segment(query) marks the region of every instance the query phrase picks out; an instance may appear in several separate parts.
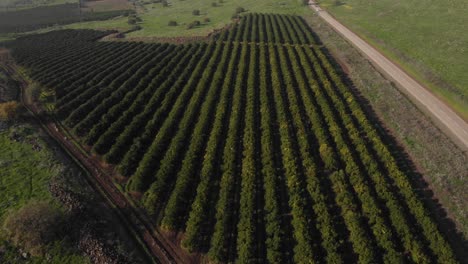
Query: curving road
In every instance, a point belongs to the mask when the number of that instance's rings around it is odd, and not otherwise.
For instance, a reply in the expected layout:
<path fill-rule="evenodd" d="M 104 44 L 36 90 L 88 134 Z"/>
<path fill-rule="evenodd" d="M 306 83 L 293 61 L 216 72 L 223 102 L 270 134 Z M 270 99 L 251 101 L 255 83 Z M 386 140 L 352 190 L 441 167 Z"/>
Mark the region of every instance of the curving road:
<path fill-rule="evenodd" d="M 405 94 L 409 95 L 410 99 L 423 111 L 429 115 L 439 128 L 443 131 L 464 151 L 468 151 L 468 124 L 449 107 L 401 69 L 378 51 L 338 21 L 327 12 L 323 10 L 312 0 L 309 3 L 310 8 L 316 12 L 319 16 L 329 24 L 341 35 L 351 43 L 385 74 L 392 79 Z"/>

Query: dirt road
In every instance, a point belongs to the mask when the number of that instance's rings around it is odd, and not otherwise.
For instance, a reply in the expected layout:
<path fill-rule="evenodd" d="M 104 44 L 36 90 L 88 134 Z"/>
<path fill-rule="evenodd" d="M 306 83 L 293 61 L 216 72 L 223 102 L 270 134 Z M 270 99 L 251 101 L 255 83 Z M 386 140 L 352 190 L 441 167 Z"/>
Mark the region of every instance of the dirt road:
<path fill-rule="evenodd" d="M 468 151 L 468 124 L 449 107 L 401 69 L 395 64 L 388 59 L 369 44 L 339 22 L 327 12 L 321 9 L 313 0 L 309 0 L 310 8 L 315 11 L 318 15 L 328 23 L 341 35 L 351 43 L 387 76 L 393 80 L 397 84 L 401 91 L 408 95 L 413 102 L 424 112 L 429 115 L 439 128 L 443 131 L 464 151 Z"/>

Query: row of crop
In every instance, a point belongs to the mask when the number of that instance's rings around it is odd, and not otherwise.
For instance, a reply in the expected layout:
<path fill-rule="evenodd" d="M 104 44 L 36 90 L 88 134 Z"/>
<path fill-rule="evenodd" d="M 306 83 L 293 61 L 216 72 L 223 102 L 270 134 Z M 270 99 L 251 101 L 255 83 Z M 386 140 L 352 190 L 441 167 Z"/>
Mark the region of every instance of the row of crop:
<path fill-rule="evenodd" d="M 350 181 L 357 195 L 361 199 L 363 212 L 372 224 L 372 231 L 376 240 L 382 251 L 382 257 L 385 262 L 390 262 L 401 261 L 401 252 L 398 252 L 399 243 L 394 244 L 395 238 L 395 231 L 389 222 L 388 218 L 384 213 L 386 209 L 384 205 L 379 202 L 378 195 L 371 184 L 368 180 L 369 175 L 360 164 L 365 157 L 356 155 L 353 149 L 358 149 L 364 146 L 352 146 L 348 134 L 354 134 L 357 132 L 351 129 L 347 126 L 342 124 L 350 117 L 349 113 L 344 112 L 342 108 L 342 104 L 336 100 L 337 96 L 336 91 L 331 90 L 331 84 L 325 79 L 325 74 L 320 67 L 316 59 L 312 59 L 315 69 L 321 80 L 325 91 L 324 98 L 328 98 L 327 104 L 334 104 L 333 109 L 327 109 L 330 116 L 332 111 L 336 117 L 334 122 L 335 133 L 342 133 L 334 137 L 341 138 L 340 143 L 337 143 L 337 149 L 339 149 L 341 157 L 346 160 L 346 172 L 350 177 Z"/>
<path fill-rule="evenodd" d="M 363 215 L 369 221 L 374 224 L 366 228 L 363 222 L 364 231 L 369 230 L 367 236 L 376 240 L 376 246 L 380 246 L 381 250 L 383 250 L 384 260 L 396 260 L 400 257 L 392 241 L 393 237 L 393 230 L 388 227 L 387 219 L 382 214 L 382 209 L 375 197 L 375 193 L 369 185 L 364 179 L 366 174 L 358 164 L 360 161 L 350 153 L 347 155 L 343 152 L 349 150 L 348 141 L 344 132 L 341 128 L 339 119 L 334 111 L 336 106 L 330 107 L 332 104 L 327 98 L 335 95 L 320 93 L 321 91 L 317 88 L 317 102 L 330 128 L 330 133 L 333 137 L 336 148 L 339 152 L 332 150 L 329 151 L 336 153 L 336 162 L 343 164 L 339 167 L 344 167 L 346 173 L 349 177 L 347 184 L 349 187 L 350 197 L 354 195 L 356 202 L 356 208 L 360 207 Z M 355 249 L 360 258 L 367 261 L 378 257 L 379 251 L 374 251 L 374 256 L 360 251 L 361 247 L 355 242 Z M 299 70 L 301 66 L 295 63 L 294 70 Z M 296 56 L 290 47 L 289 52 L 290 56 Z M 322 82 L 321 85 L 326 86 L 327 84 Z M 297 58 L 290 61 L 296 62 Z M 313 84 L 317 87 L 317 83 Z M 372 231 L 372 235 L 368 234 Z M 326 155 L 321 153 L 324 157 Z"/>
<path fill-rule="evenodd" d="M 57 92 L 61 95 L 68 95 L 67 91 L 73 88 L 70 86 L 80 79 L 83 80 L 86 76 L 88 81 L 91 73 L 95 72 L 94 69 L 101 67 L 102 71 L 104 65 L 114 65 L 109 63 L 109 62 L 114 60 L 115 58 L 123 56 L 135 50 L 136 45 L 129 44 L 125 45 L 117 45 L 106 48 L 107 52 L 100 52 L 96 51 L 90 58 L 83 58 L 81 57 L 74 60 L 77 62 L 61 63 L 61 67 L 64 69 L 57 69 L 53 74 L 57 75 L 52 78 L 54 80 L 44 84 L 48 87 L 56 87 Z M 68 68 L 68 71 L 64 70 Z"/>
<path fill-rule="evenodd" d="M 124 127 L 116 128 L 112 130 L 119 130 L 120 132 L 114 143 L 104 157 L 107 162 L 117 164 L 124 158 L 127 152 L 132 152 L 127 156 L 135 160 L 127 163 L 128 159 L 124 159 L 120 168 L 124 175 L 127 175 L 128 167 L 124 164 L 130 164 L 131 168 L 136 168 L 138 164 L 137 160 L 139 160 L 143 155 L 151 141 L 155 136 L 166 114 L 168 114 L 179 94 L 182 96 L 188 92 L 194 91 L 185 86 L 190 79 L 197 79 L 201 74 L 201 70 L 206 64 L 214 49 L 214 46 L 200 45 L 198 52 L 195 53 L 192 59 L 184 68 L 182 73 L 176 76 L 169 76 L 166 80 L 153 95 L 142 111 L 133 117 L 131 122 Z"/>
<path fill-rule="evenodd" d="M 140 59 L 147 54 L 157 52 L 163 52 L 168 46 L 162 45 L 154 49 L 148 48 L 136 49 L 132 49 L 111 61 L 108 64 L 91 66 L 86 75 L 81 78 L 72 80 L 65 80 L 57 86 L 56 91 L 57 95 L 59 98 L 56 103 L 58 109 L 59 108 L 85 93 L 89 94 L 99 92 L 98 88 L 108 85 L 117 78 L 128 70 Z"/>
<path fill-rule="evenodd" d="M 19 63 L 25 66 L 29 66 L 29 63 L 37 63 L 37 58 L 40 58 L 44 56 L 50 56 L 50 54 L 61 54 L 61 51 L 66 50 L 68 46 L 79 43 L 86 47 L 89 39 L 92 39 L 99 35 L 107 33 L 90 30 L 63 30 L 61 31 L 54 31 L 43 34 L 31 35 L 19 38 L 15 41 L 11 43 L 12 53 Z M 38 43 L 45 43 L 39 46 Z M 81 49 L 85 51 L 87 49 Z"/>
<path fill-rule="evenodd" d="M 223 151 L 222 160 L 222 171 L 219 186 L 219 200 L 210 202 L 217 205 L 214 208 L 214 225 L 208 253 L 213 260 L 220 262 L 224 262 L 234 259 L 236 246 L 236 222 L 239 209 L 240 175 L 240 169 L 237 165 L 241 162 L 242 156 L 242 150 L 241 146 L 243 134 L 243 120 L 245 109 L 245 98 L 246 80 L 244 77 L 248 72 L 249 45 L 242 45 L 234 90 L 235 91 L 233 105 L 234 111 L 229 121 L 229 130 Z M 195 240 L 195 236 L 190 239 Z M 203 236 L 203 233 L 198 234 Z"/>
<path fill-rule="evenodd" d="M 195 91 L 196 84 L 202 77 L 205 67 L 219 56 L 219 47 L 212 43 L 207 48 L 207 50 L 191 74 L 187 74 L 184 79 L 180 79 L 174 84 L 175 88 L 170 90 L 161 103 L 160 107 L 156 104 L 149 104 L 143 113 L 135 118 L 132 122 L 119 137 L 106 156 L 106 160 L 110 160 L 117 163 L 121 160 L 120 164 L 118 168 L 121 174 L 125 176 L 131 176 L 135 172 L 143 158 L 150 148 L 153 141 L 157 135 L 169 138 L 170 134 L 168 132 L 175 127 L 183 114 L 184 106 L 190 99 Z M 136 178 L 136 182 L 128 184 L 129 188 L 135 188 L 134 191 L 150 184 L 148 183 L 144 184 L 143 178 Z M 169 121 L 165 122 L 169 116 L 173 122 Z M 158 132 L 166 130 L 165 135 Z M 154 164 L 156 169 L 158 164 Z M 145 128 L 140 130 L 141 126 Z"/>
<path fill-rule="evenodd" d="M 53 52 L 49 54 L 44 54 L 44 50 L 41 50 L 40 54 L 31 57 L 33 61 L 24 63 L 25 66 L 31 69 L 30 71 L 31 77 L 40 82 L 43 81 L 51 81 L 51 79 L 47 77 L 54 71 L 61 68 L 60 66 L 67 63 L 72 62 L 76 63 L 81 59 L 85 59 L 90 56 L 96 52 L 106 52 L 108 47 L 112 47 L 112 44 L 105 44 L 95 45 L 91 43 L 88 43 L 82 46 L 73 46 L 63 49 L 61 53 Z"/>
<path fill-rule="evenodd" d="M 297 138 L 294 132 L 294 129 L 291 123 L 291 113 L 288 111 L 284 96 L 284 87 L 289 84 L 284 82 L 281 70 L 281 63 L 279 60 L 276 47 L 268 44 L 269 56 L 269 62 L 271 66 L 271 82 L 278 121 L 280 125 L 279 129 L 282 159 L 288 192 L 292 218 L 291 223 L 294 230 L 294 238 L 296 242 L 294 249 L 294 261 L 297 262 L 306 259 L 312 262 L 318 261 L 317 249 L 316 251 L 309 223 L 312 221 L 309 208 L 310 206 L 305 193 L 303 174 L 297 149 Z"/>
<path fill-rule="evenodd" d="M 148 95 L 153 87 L 148 86 L 152 80 L 160 80 L 165 76 L 162 74 L 168 74 L 170 70 L 169 69 L 176 63 L 176 59 L 180 59 L 190 47 L 188 46 L 178 46 L 166 53 L 164 52 L 155 57 L 154 63 L 150 63 L 139 70 L 119 88 L 108 97 L 100 103 L 84 118 L 75 126 L 75 131 L 80 135 L 85 135 L 101 118 L 105 117 L 109 123 L 112 123 L 119 114 L 130 106 L 135 100 L 139 94 Z M 106 115 L 111 109 L 113 111 L 108 115 Z"/>
<path fill-rule="evenodd" d="M 144 64 L 120 85 L 112 85 L 103 89 L 91 99 L 100 98 L 92 102 L 87 102 L 80 107 L 87 110 L 81 112 L 81 114 L 73 116 L 68 123 L 69 126 L 74 127 L 75 133 L 79 135 L 84 135 L 89 129 L 92 124 L 100 119 L 103 114 L 105 114 L 108 109 L 120 102 L 130 103 L 140 91 L 146 87 L 152 77 L 157 74 L 159 69 L 165 66 L 164 63 L 177 53 L 180 47 L 175 48 L 170 48 L 158 54 Z M 123 100 L 126 96 L 130 96 L 127 100 Z"/>
<path fill-rule="evenodd" d="M 287 201 L 282 178 L 282 171 L 277 168 L 282 168 L 281 157 L 277 152 L 278 144 L 278 139 L 276 133 L 278 129 L 278 123 L 276 117 L 276 112 L 273 104 L 270 80 L 270 69 L 268 63 L 268 50 L 264 45 L 260 46 L 259 65 L 259 90 L 260 110 L 259 108 L 261 135 L 260 139 L 261 151 L 261 167 L 260 171 L 263 182 L 265 209 L 264 217 L 266 257 L 269 263 L 287 263 L 291 262 L 290 251 L 292 244 L 288 243 L 293 239 L 290 232 L 292 228 L 287 220 L 282 216 L 289 213 L 289 206 L 283 206 Z"/>
<path fill-rule="evenodd" d="M 222 87 L 222 95 L 213 125 L 213 129 L 209 137 L 201 166 L 199 183 L 195 193 L 192 204 L 187 203 L 177 211 L 182 211 L 182 215 L 188 215 L 185 228 L 186 236 L 183 242 L 184 246 L 191 251 L 198 250 L 205 250 L 208 244 L 212 228 L 210 224 L 214 215 L 215 203 L 218 193 L 216 186 L 217 176 L 220 172 L 220 168 L 221 162 L 220 157 L 225 144 L 225 139 L 228 134 L 228 120 L 239 112 L 234 108 L 238 106 L 240 89 L 235 90 L 234 85 L 237 80 L 236 69 L 239 62 L 241 47 L 239 44 L 235 44 L 233 50 L 233 54 L 226 72 L 226 77 L 223 82 Z"/>
<path fill-rule="evenodd" d="M 327 205 L 327 201 L 321 190 L 319 179 L 320 176 L 319 171 L 320 165 L 317 159 L 318 153 L 313 151 L 313 147 L 318 150 L 318 145 L 313 143 L 316 141 L 315 134 L 321 132 L 313 130 L 311 123 L 313 123 L 318 129 L 323 131 L 324 127 L 320 126 L 322 124 L 314 119 L 309 119 L 304 106 L 310 104 L 310 101 L 304 102 L 299 90 L 307 91 L 306 76 L 301 75 L 301 69 L 298 65 L 296 60 L 292 59 L 285 51 L 285 47 L 277 47 L 278 54 L 285 86 L 284 89 L 287 103 L 291 117 L 292 125 L 296 134 L 298 152 L 304 171 L 304 178 L 301 183 L 308 192 L 308 196 L 312 202 L 312 212 L 309 214 L 313 215 L 315 225 L 311 226 L 311 229 L 316 231 L 310 235 L 314 241 L 321 242 L 322 248 L 314 248 L 318 252 L 325 251 L 325 258 L 328 263 L 343 263 L 343 258 L 339 250 L 340 245 L 338 237 L 332 215 Z M 312 113 L 316 114 L 319 112 L 315 111 Z M 313 133 L 307 133 L 312 130 Z M 290 46 L 287 50 L 291 50 Z"/>
<path fill-rule="evenodd" d="M 222 41 L 259 42 L 289 43 L 298 44 L 308 44 L 315 43 L 315 40 L 309 28 L 303 19 L 299 16 L 270 14 L 259 14 L 255 13 L 242 16 L 238 24 L 226 31 L 222 32 L 218 39 Z"/>
<path fill-rule="evenodd" d="M 110 76 L 117 77 L 118 71 L 116 71 L 120 68 L 125 71 L 121 66 L 132 61 L 132 58 L 139 57 L 136 55 L 146 53 L 146 49 L 139 49 L 129 48 L 127 51 L 120 54 L 116 54 L 116 56 L 110 56 L 109 60 L 103 58 L 103 61 L 90 66 L 83 77 L 79 79 L 64 80 L 55 87 L 58 98 L 56 102 L 56 107 L 60 109 L 64 104 L 69 102 L 83 93 L 88 89 L 101 83 L 101 85 L 107 85 L 103 82 L 106 78 L 110 84 L 111 79 Z"/>
<path fill-rule="evenodd" d="M 155 213 L 164 227 L 187 231 L 183 244 L 190 250 L 207 250 L 214 261 L 262 262 L 281 263 L 304 261 L 333 263 L 360 262 L 427 262 L 456 263 L 453 252 L 427 209 L 417 195 L 408 176 L 399 166 L 381 134 L 366 115 L 355 96 L 343 82 L 326 56 L 318 49 L 295 45 L 228 43 L 219 42 L 184 46 L 129 44 L 100 45 L 95 57 L 78 48 L 84 55 L 80 57 L 69 48 L 65 55 L 54 58 L 55 51 L 49 51 L 44 55 L 26 55 L 21 59 L 35 69 L 35 78 L 59 91 L 59 112 L 80 135 L 87 134 L 86 141 L 109 162 L 118 164 L 123 175 L 131 176 L 127 190 L 145 192 L 143 203 L 150 213 Z M 307 34 L 297 16 L 253 15 L 243 17 L 240 24 L 222 36 L 246 41 L 272 37 L 295 43 L 313 42 L 313 36 Z M 32 43 L 24 43 L 16 52 Z"/>
<path fill-rule="evenodd" d="M 207 147 L 212 134 L 220 133 L 223 122 L 222 117 L 226 112 L 227 102 L 230 98 L 229 95 L 231 91 L 229 84 L 224 80 L 231 80 L 234 66 L 237 64 L 239 45 L 232 46 L 230 43 L 225 49 L 226 53 L 222 55 L 230 59 L 223 67 L 222 64 L 217 70 L 210 85 L 211 92 L 216 92 L 216 89 L 221 89 L 211 99 L 209 92 L 207 100 L 201 109 L 197 123 L 192 134 L 191 139 L 180 169 L 176 175 L 176 183 L 171 193 L 164 211 L 164 217 L 161 225 L 171 229 L 183 229 L 187 218 L 189 209 L 195 194 L 191 186 L 196 186 L 199 182 L 203 162 L 204 152 Z M 211 103 L 208 101 L 217 98 Z"/>
<path fill-rule="evenodd" d="M 114 44 L 102 45 L 94 44 L 88 44 L 88 51 L 82 52 L 77 52 L 76 56 L 71 55 L 60 61 L 53 57 L 44 59 L 48 62 L 43 66 L 35 66 L 36 74 L 33 73 L 32 77 L 39 82 L 48 87 L 56 86 L 59 82 L 72 76 L 81 73 L 85 72 L 89 69 L 85 66 L 93 65 L 105 56 L 113 56 L 115 50 L 124 49 L 126 45 L 118 45 Z"/>
<path fill-rule="evenodd" d="M 145 57 L 149 59 L 150 57 L 155 55 L 159 52 L 161 52 L 168 48 L 167 46 L 160 46 L 159 48 L 153 51 L 143 51 L 125 61 L 125 63 L 115 65 L 110 67 L 111 72 L 104 76 L 99 74 L 101 79 L 94 78 L 85 83 L 83 81 L 79 81 L 81 85 L 74 83 L 69 86 L 69 88 L 57 89 L 56 92 L 60 99 L 56 101 L 58 115 L 64 117 L 68 116 L 70 112 L 77 108 L 95 95 L 99 93 L 101 89 L 112 84 L 112 83 L 116 84 L 117 82 L 122 83 L 132 72 L 129 71 L 136 71 Z"/>
<path fill-rule="evenodd" d="M 211 120 L 214 115 L 214 110 L 218 101 L 220 89 L 220 84 L 224 77 L 229 60 L 231 56 L 232 44 L 223 45 L 220 60 L 215 64 L 208 64 L 207 68 L 201 79 L 198 83 L 195 89 L 195 94 L 191 101 L 186 105 L 184 114 L 177 129 L 173 131 L 170 143 L 166 142 L 156 142 L 158 145 L 153 142 L 154 149 L 160 152 L 159 155 L 163 159 L 152 159 L 151 162 L 161 163 L 156 172 L 152 172 L 154 181 L 146 193 L 143 202 L 145 206 L 149 211 L 154 212 L 159 208 L 164 208 L 164 205 L 170 194 L 176 179 L 175 175 L 181 176 L 176 178 L 183 181 L 186 177 L 190 177 L 189 173 L 196 171 L 196 167 L 192 172 L 189 167 L 199 162 L 192 159 L 197 158 L 196 153 L 203 147 L 212 124 Z M 172 215 L 173 218 L 166 218 L 165 224 L 172 228 L 175 224 L 175 215 Z M 182 176 L 176 174 L 182 166 Z"/>
<path fill-rule="evenodd" d="M 131 122 L 134 117 L 141 113 L 146 105 L 150 102 L 153 96 L 162 93 L 158 90 L 165 87 L 162 86 L 165 80 L 172 80 L 176 76 L 180 75 L 185 67 L 190 63 L 188 62 L 196 56 L 193 56 L 200 52 L 200 45 L 194 45 L 192 46 L 188 46 L 186 50 L 178 52 L 169 62 L 147 86 L 141 93 L 139 93 L 136 99 L 131 101 L 130 104 L 125 104 L 124 101 L 113 106 L 90 130 L 86 137 L 86 143 L 89 145 L 93 145 L 94 150 L 99 154 L 107 153 L 111 147 L 115 144 L 117 136 L 122 132 L 123 128 Z M 123 99 L 128 101 L 128 95 Z M 165 89 L 163 93 L 167 92 Z"/>
<path fill-rule="evenodd" d="M 260 191 L 261 186 L 257 186 L 257 179 L 259 176 L 259 169 L 256 154 L 258 151 L 258 139 L 256 135 L 256 120 L 258 95 L 257 94 L 258 85 L 257 81 L 258 63 L 258 47 L 255 45 L 250 45 L 250 56 L 248 74 L 243 78 L 247 78 L 247 85 L 244 121 L 245 123 L 243 137 L 243 146 L 241 168 L 241 182 L 239 219 L 237 225 L 237 260 L 241 263 L 258 263 L 262 261 L 256 258 L 262 257 L 257 253 L 261 250 L 258 247 L 260 229 L 264 227 L 258 224 L 258 214 L 260 213 L 257 202 L 257 195 L 263 195 Z"/>
<path fill-rule="evenodd" d="M 342 82 L 325 56 L 321 51 L 315 50 L 313 59 L 322 63 L 326 73 L 336 85 L 334 105 L 338 107 L 350 136 L 351 140 L 365 165 L 368 169 L 374 183 L 382 200 L 386 201 L 390 218 L 402 241 L 405 248 L 412 253 L 411 257 L 416 261 L 428 261 L 436 257 L 440 262 L 447 263 L 455 262 L 453 251 L 438 229 L 434 221 L 414 191 L 408 177 L 399 169 L 395 160 L 366 116 L 355 98 Z M 359 131 L 356 124 L 360 126 L 362 130 L 366 132 L 371 142 L 366 143 L 358 135 Z M 392 182 L 398 188 L 391 188 Z M 329 87 L 328 91 L 332 92 L 332 87 Z M 348 101 L 348 109 L 344 106 Z M 429 247 L 430 251 L 425 247 Z"/>
<path fill-rule="evenodd" d="M 96 43 L 76 41 L 76 43 L 72 43 L 62 48 L 63 40 L 56 41 L 52 40 L 48 41 L 46 45 L 38 45 L 31 40 L 25 48 L 20 41 L 19 46 L 14 49 L 21 49 L 21 52 L 26 54 L 30 53 L 28 61 L 20 61 L 20 63 L 31 69 L 32 77 L 37 78 L 49 73 L 49 69 L 53 69 L 59 67 L 62 62 L 77 62 L 84 57 L 92 57 L 93 53 L 98 52 L 102 52 L 101 47 L 105 50 L 110 47 L 115 47 L 119 45 L 108 43 Z"/>
<path fill-rule="evenodd" d="M 161 174 L 164 172 L 158 166 L 168 166 L 168 170 L 172 169 L 173 164 L 169 163 L 160 163 L 161 159 L 164 159 L 165 150 L 170 144 L 174 138 L 174 133 L 180 130 L 184 130 L 187 128 L 179 129 L 180 123 L 184 122 L 189 125 L 193 125 L 195 115 L 201 104 L 207 91 L 203 84 L 209 83 L 211 79 L 215 67 L 219 61 L 224 45 L 218 44 L 217 43 L 214 54 L 205 69 L 202 70 L 203 74 L 197 78 L 192 78 L 186 85 L 191 87 L 193 92 L 182 94 L 178 97 L 170 112 L 164 120 L 163 118 L 163 123 L 154 138 L 145 152 L 142 159 L 136 161 L 136 164 L 125 164 L 128 153 L 123 161 L 123 166 L 133 166 L 137 165 L 138 167 L 134 174 L 131 178 L 127 188 L 132 191 L 145 191 L 154 181 L 154 172 Z M 147 192 L 149 197 L 145 199 L 151 204 L 153 201 L 151 192 Z M 155 209 L 151 206 L 148 206 L 148 209 Z M 185 115 L 186 111 L 191 114 Z M 210 68 L 212 71 L 205 71 Z M 191 119 L 186 117 L 191 115 Z M 167 159 L 171 159 L 168 154 Z"/>
<path fill-rule="evenodd" d="M 331 66 L 329 71 L 320 71 L 320 64 L 317 63 L 317 58 L 312 58 L 312 64 L 305 64 L 301 66 L 308 70 L 315 69 L 319 72 L 319 76 L 314 78 L 319 79 L 327 92 L 324 94 L 315 96 L 319 101 L 323 98 L 331 98 L 321 104 L 322 111 L 326 111 L 325 115 L 331 124 L 331 133 L 334 137 L 337 148 L 340 152 L 341 158 L 345 158 L 346 166 L 345 170 L 350 177 L 350 181 L 354 188 L 363 205 L 362 207 L 368 218 L 374 223 L 372 229 L 380 247 L 384 250 L 384 260 L 391 262 L 401 258 L 401 254 L 396 253 L 396 248 L 399 245 L 393 243 L 394 235 L 388 235 L 395 232 L 393 228 L 397 229 L 400 236 L 407 250 L 411 251 L 413 259 L 419 261 L 430 258 L 425 250 L 420 237 L 411 237 L 411 226 L 408 222 L 404 222 L 405 216 L 404 212 L 394 206 L 395 198 L 386 206 L 393 205 L 388 208 L 383 208 L 376 199 L 382 199 L 382 195 L 378 198 L 373 197 L 381 194 L 382 187 L 377 191 L 372 189 L 372 185 L 368 180 L 370 175 L 374 180 L 379 175 L 378 166 L 373 160 L 374 158 L 364 151 L 366 147 L 365 142 L 363 142 L 358 130 L 352 126 L 350 119 L 351 114 L 345 110 L 343 104 L 338 101 L 339 94 L 332 88 L 330 83 L 325 78 L 326 74 L 332 71 Z M 386 218 L 381 210 L 387 211 L 394 226 L 388 226 L 389 219 Z M 354 102 L 353 98 L 349 96 L 349 91 L 347 99 L 342 101 Z M 339 113 L 335 122 L 330 117 L 336 115 L 336 111 Z M 334 104 L 333 109 L 327 109 L 327 105 Z M 363 170 L 362 162 L 364 162 L 368 171 Z M 348 148 L 348 144 L 355 144 L 353 148 Z M 345 131 L 349 131 L 350 136 L 340 130 Z M 358 154 L 353 150 L 358 149 Z M 451 259 L 447 256 L 444 260 Z M 399 212 L 400 216 L 394 215 Z M 311 72 L 308 75 L 314 76 Z M 344 125 L 340 124 L 344 121 Z M 355 186 L 359 186 L 358 190 Z M 387 190 L 387 194 L 391 193 Z M 317 83 L 312 84 L 317 86 Z"/>
<path fill-rule="evenodd" d="M 90 87 L 78 97 L 59 108 L 59 115 L 67 118 L 66 123 L 71 127 L 75 126 L 80 121 L 91 111 L 103 101 L 111 95 L 121 92 L 122 89 L 129 89 L 145 74 L 147 70 L 157 63 L 156 58 L 160 58 L 171 52 L 175 48 L 172 46 L 168 46 L 162 52 L 154 52 L 142 54 L 131 61 L 135 63 L 128 63 L 121 66 L 118 71 L 103 79 L 100 84 Z"/>

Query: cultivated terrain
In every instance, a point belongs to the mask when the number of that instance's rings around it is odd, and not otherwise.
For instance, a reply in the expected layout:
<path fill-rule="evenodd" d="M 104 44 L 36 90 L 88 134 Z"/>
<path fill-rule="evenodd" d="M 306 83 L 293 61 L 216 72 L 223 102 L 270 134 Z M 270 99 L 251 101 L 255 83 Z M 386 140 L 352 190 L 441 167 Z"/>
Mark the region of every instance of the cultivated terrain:
<path fill-rule="evenodd" d="M 154 1 L 103 0 L 83 2 L 81 8 L 57 1 L 18 3 L 7 15 L 34 14 L 46 19 L 38 24 L 33 20 L 11 21 L 13 32 L 4 24 L 1 47 L 0 89 L 1 145 L 8 149 L 0 157 L 2 187 L 9 202 L 2 214 L 0 260 L 7 262 L 26 261 L 116 263 L 322 263 L 463 263 L 466 258 L 466 177 L 468 173 L 467 156 L 460 144 L 443 134 L 453 127 L 441 131 L 427 116 L 437 105 L 422 108 L 405 96 L 405 87 L 367 54 L 367 58 L 335 32 L 317 8 L 314 12 L 304 1 Z M 27 244 L 20 230 L 26 230 L 18 219 L 45 219 L 30 234 L 43 234 L 39 244 Z M 72 15 L 41 16 L 69 5 Z M 331 5 L 323 1 L 323 6 L 332 10 L 349 5 L 336 1 Z M 87 23 L 81 12 L 91 16 Z M 54 229 L 47 223 L 61 223 Z M 38 216 L 41 211 L 50 217 Z"/>

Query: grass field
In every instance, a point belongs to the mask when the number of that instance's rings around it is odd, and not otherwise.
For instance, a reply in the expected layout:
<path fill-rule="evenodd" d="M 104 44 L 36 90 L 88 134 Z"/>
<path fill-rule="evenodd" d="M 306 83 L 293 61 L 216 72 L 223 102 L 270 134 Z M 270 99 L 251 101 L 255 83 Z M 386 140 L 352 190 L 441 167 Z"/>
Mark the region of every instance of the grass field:
<path fill-rule="evenodd" d="M 302 15 L 310 12 L 308 8 L 302 4 L 303 2 L 299 0 L 264 0 L 260 1 L 246 0 L 223 0 L 221 4 L 219 0 L 185 0 L 183 1 L 178 0 L 170 1 L 169 7 L 163 7 L 162 3 L 148 4 L 144 5 L 145 10 L 140 10 L 140 16 L 143 21 L 141 25 L 143 29 L 129 34 L 128 37 L 144 37 L 151 36 L 166 37 L 189 36 L 200 36 L 207 35 L 215 29 L 219 29 L 231 23 L 231 18 L 237 7 L 243 7 L 246 11 L 251 12 L 286 14 Z M 192 29 L 187 29 L 187 25 L 195 20 L 199 20 L 203 25 Z M 177 26 L 168 26 L 168 22 L 172 20 L 180 24 Z M 196 9 L 200 10 L 200 15 L 196 16 L 191 13 Z M 203 18 L 209 18 L 210 22 L 204 23 Z M 216 2 L 216 7 L 211 5 Z"/>
<path fill-rule="evenodd" d="M 13 210 L 18 209 L 32 200 L 39 201 L 47 201 L 60 206 L 53 200 L 48 188 L 48 182 L 54 177 L 66 172 L 65 168 L 57 159 L 47 146 L 37 135 L 37 127 L 33 127 L 29 125 L 22 124 L 0 131 L 0 146 L 2 151 L 0 153 L 0 222 L 2 222 L 9 210 Z M 18 257 L 17 249 L 15 249 L 5 241 L 2 234 L 3 230 L 0 228 L 0 245 L 5 251 L 0 256 L 0 262 L 5 263 L 43 263 L 47 259 L 36 257 L 25 260 Z M 52 257 L 48 263 L 89 263 L 85 258 L 75 253 L 71 253 L 60 244 L 56 244 L 50 253 Z"/>
<path fill-rule="evenodd" d="M 374 1 L 364 0 L 351 0 L 343 1 L 337 6 L 333 0 L 321 0 L 321 6 L 329 11 L 341 21 L 355 31 L 359 33 L 380 49 L 388 56 L 400 62 L 406 70 L 416 77 L 433 91 L 444 99 L 466 118 L 468 118 L 468 67 L 468 35 L 465 30 L 468 23 L 468 2 L 464 0 L 443 1 L 389 0 Z"/>

